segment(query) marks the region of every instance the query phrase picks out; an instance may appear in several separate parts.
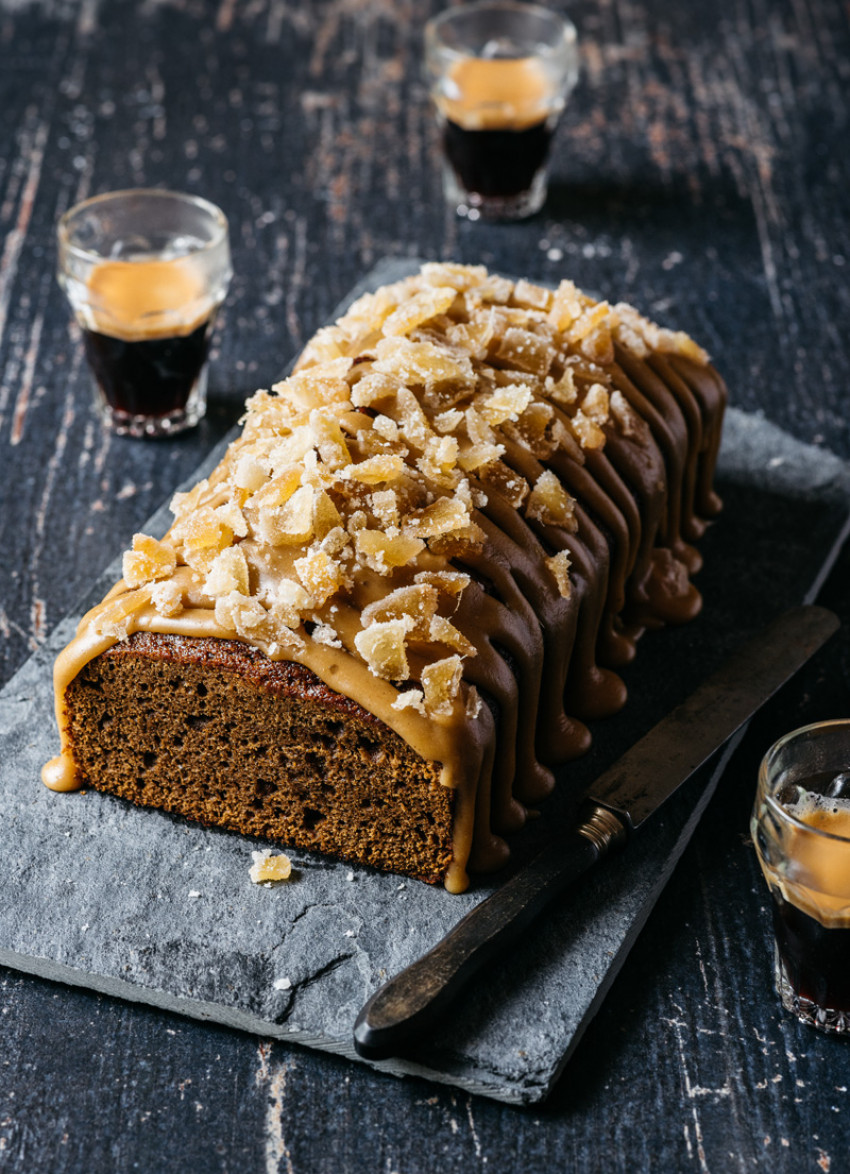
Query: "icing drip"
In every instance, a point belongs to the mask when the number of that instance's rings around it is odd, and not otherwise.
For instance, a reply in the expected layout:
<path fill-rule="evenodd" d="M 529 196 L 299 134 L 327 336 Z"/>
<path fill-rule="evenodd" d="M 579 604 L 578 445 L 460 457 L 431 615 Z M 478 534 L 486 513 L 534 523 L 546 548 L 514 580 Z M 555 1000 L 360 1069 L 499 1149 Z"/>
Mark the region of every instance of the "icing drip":
<path fill-rule="evenodd" d="M 62 753 L 42 771 L 47 787 L 69 791 L 77 785 L 64 693 L 87 662 L 136 631 L 245 640 L 271 657 L 304 664 L 330 688 L 356 701 L 401 736 L 424 760 L 441 764 L 441 783 L 455 791 L 453 860 L 445 882 L 452 892 L 467 886 L 467 869 L 497 869 L 509 853 L 502 836 L 523 825 L 527 806 L 547 796 L 555 783 L 549 767 L 586 751 L 591 737 L 583 721 L 615 712 L 625 701 L 625 688 L 612 668 L 629 662 L 643 628 L 689 619 L 701 604 L 689 576 L 700 564 L 692 543 L 720 507 L 711 487 L 725 399 L 724 385 L 689 338 L 656 328 L 627 307 L 595 303 L 566 281 L 556 292 L 492 276 L 479 268 L 429 264 L 420 275 L 362 298 L 335 327 L 320 331 L 276 396 L 260 392 L 250 403 L 245 429 L 208 481 L 175 499 L 176 522 L 161 543 L 138 535 L 124 561 L 124 579 L 81 622 L 77 635 L 56 661 L 54 680 Z"/>

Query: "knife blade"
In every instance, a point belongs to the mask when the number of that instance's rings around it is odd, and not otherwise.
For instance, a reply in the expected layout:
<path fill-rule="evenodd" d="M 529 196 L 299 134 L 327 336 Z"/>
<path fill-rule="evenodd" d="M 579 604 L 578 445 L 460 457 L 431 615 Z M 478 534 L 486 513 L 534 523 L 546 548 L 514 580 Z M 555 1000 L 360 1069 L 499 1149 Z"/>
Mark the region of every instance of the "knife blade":
<path fill-rule="evenodd" d="M 622 849 L 638 828 L 788 681 L 840 626 L 836 616 L 825 608 L 809 605 L 790 610 L 745 644 L 688 697 L 596 780 L 571 831 L 547 847 L 500 888 L 466 915 L 435 947 L 379 988 L 362 1008 L 354 1026 L 354 1048 L 364 1059 L 379 1060 L 391 1057 L 438 1020 L 441 1014 L 477 971 L 519 935 L 548 902 L 612 850 Z"/>

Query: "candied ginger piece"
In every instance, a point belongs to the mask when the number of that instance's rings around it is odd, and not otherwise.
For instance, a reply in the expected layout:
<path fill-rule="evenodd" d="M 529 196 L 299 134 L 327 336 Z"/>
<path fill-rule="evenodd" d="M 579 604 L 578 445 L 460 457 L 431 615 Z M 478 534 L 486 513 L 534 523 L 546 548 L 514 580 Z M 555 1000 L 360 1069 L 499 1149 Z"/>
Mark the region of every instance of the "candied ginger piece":
<path fill-rule="evenodd" d="M 341 524 L 328 531 L 320 541 L 320 548 L 333 557 L 341 556 L 341 554 L 349 544 L 349 536 Z"/>
<path fill-rule="evenodd" d="M 590 306 L 570 327 L 566 332 L 568 341 L 575 345 L 579 344 L 583 339 L 599 327 L 602 323 L 606 322 L 611 314 L 611 309 L 608 303 L 604 301 Z"/>
<path fill-rule="evenodd" d="M 122 563 L 123 578 L 129 588 L 136 588 L 148 582 L 168 578 L 176 568 L 176 553 L 171 544 L 137 532 L 133 538 L 132 550 L 124 553 Z"/>
<path fill-rule="evenodd" d="M 375 431 L 386 440 L 391 442 L 397 440 L 399 436 L 399 431 L 398 424 L 388 416 L 382 415 L 377 415 L 372 423 Z"/>
<path fill-rule="evenodd" d="M 673 331 L 666 328 L 658 328 L 654 341 L 655 349 L 662 353 L 671 353 L 688 359 L 703 367 L 709 363 L 709 354 L 701 347 L 684 331 Z"/>
<path fill-rule="evenodd" d="M 434 435 L 427 417 L 413 392 L 406 388 L 402 388 L 398 393 L 396 399 L 398 411 L 401 416 L 400 430 L 406 441 L 414 447 L 424 450 L 428 442 Z"/>
<path fill-rule="evenodd" d="M 430 621 L 436 612 L 438 601 L 438 592 L 435 586 L 427 584 L 416 585 L 397 588 L 384 598 L 376 600 L 364 608 L 361 614 L 361 622 L 366 628 L 373 623 L 394 619 L 407 619 L 411 621 L 409 629 L 410 633 L 425 638 L 428 632 Z"/>
<path fill-rule="evenodd" d="M 404 473 L 404 461 L 401 456 L 394 454 L 380 454 L 354 464 L 349 465 L 341 470 L 340 474 L 343 479 L 356 481 L 368 485 L 374 485 L 398 480 Z"/>
<path fill-rule="evenodd" d="M 425 715 L 424 696 L 421 688 L 412 688 L 399 692 L 397 697 L 392 703 L 392 708 L 401 711 L 410 708 L 416 709 L 421 714 Z"/>
<path fill-rule="evenodd" d="M 480 469 L 478 475 L 485 486 L 496 491 L 514 508 L 519 509 L 529 492 L 529 486 L 525 479 L 501 461 L 495 461 Z"/>
<path fill-rule="evenodd" d="M 214 597 L 228 595 L 234 591 L 247 596 L 249 592 L 249 571 L 244 552 L 237 545 L 227 548 L 218 554 L 213 561 L 203 587 L 204 594 Z"/>
<path fill-rule="evenodd" d="M 466 525 L 448 533 L 439 535 L 429 539 L 428 545 L 430 552 L 449 558 L 462 558 L 483 548 L 486 538 L 484 531 L 472 521 Z"/>
<path fill-rule="evenodd" d="M 572 430 L 582 448 L 592 451 L 603 447 L 605 443 L 605 435 L 596 420 L 585 414 L 584 410 L 579 410 L 572 418 L 570 422 Z"/>
<path fill-rule="evenodd" d="M 462 656 L 473 657 L 477 656 L 477 648 L 461 631 L 446 618 L 439 615 L 434 615 L 430 622 L 428 635 L 431 641 L 444 644 L 451 648 Z"/>
<path fill-rule="evenodd" d="M 270 848 L 252 852 L 253 863 L 249 873 L 251 881 L 256 884 L 278 882 L 290 879 L 292 871 L 291 860 L 283 853 L 273 854 Z"/>
<path fill-rule="evenodd" d="M 290 376 L 286 380 L 274 385 L 273 389 L 287 405 L 297 412 L 306 412 L 334 403 L 344 403 L 349 401 L 350 389 L 345 377 L 351 366 L 351 358 L 341 358 L 315 365 Z"/>
<path fill-rule="evenodd" d="M 338 421 L 333 415 L 317 409 L 311 412 L 309 425 L 312 436 L 313 444 L 317 450 L 324 466 L 332 470 L 348 465 L 352 458 Z"/>
<path fill-rule="evenodd" d="M 580 344 L 581 353 L 595 363 L 605 366 L 612 364 L 615 356 L 612 331 L 609 323 L 604 322 L 584 338 Z"/>
<path fill-rule="evenodd" d="M 354 406 L 360 408 L 369 407 L 375 403 L 394 397 L 400 386 L 399 380 L 378 372 L 371 371 L 363 376 L 354 384 L 351 394 L 351 401 Z"/>
<path fill-rule="evenodd" d="M 572 369 L 568 367 L 557 381 L 547 377 L 545 385 L 545 394 L 557 404 L 569 406 L 575 402 L 578 394 Z"/>
<path fill-rule="evenodd" d="M 307 345 L 299 361 L 299 365 L 305 366 L 325 362 L 344 357 L 344 350 L 345 336 L 338 326 L 332 325 L 320 328 Z"/>
<path fill-rule="evenodd" d="M 532 399 L 532 393 L 529 388 L 516 384 L 509 384 L 495 390 L 488 398 L 477 405 L 479 411 L 491 426 L 497 426 L 507 420 L 516 421 L 521 414 L 526 410 Z"/>
<path fill-rule="evenodd" d="M 311 634 L 311 639 L 316 643 L 331 647 L 342 649 L 343 645 L 335 629 L 330 625 L 323 622 L 316 622 Z"/>
<path fill-rule="evenodd" d="M 455 699 L 459 693 L 462 671 L 462 661 L 460 656 L 454 655 L 426 666 L 422 671 L 421 679 L 426 712 L 433 715 L 448 715 L 453 711 Z"/>
<path fill-rule="evenodd" d="M 283 579 L 277 584 L 271 610 L 272 618 L 278 624 L 283 624 L 286 628 L 295 629 L 299 627 L 304 613 L 312 609 L 313 601 L 311 597 L 301 584 L 289 579 Z"/>
<path fill-rule="evenodd" d="M 451 408 L 436 415 L 433 420 L 433 426 L 438 433 L 445 434 L 455 432 L 463 422 L 464 417 L 462 412 L 455 408 Z"/>
<path fill-rule="evenodd" d="M 399 525 L 399 507 L 398 496 L 393 489 L 375 491 L 371 497 L 371 507 L 376 518 L 386 527 Z"/>
<path fill-rule="evenodd" d="M 314 449 L 314 435 L 308 424 L 301 424 L 286 435 L 280 438 L 270 451 L 269 456 L 273 476 L 301 465 L 307 453 Z"/>
<path fill-rule="evenodd" d="M 519 305 L 546 312 L 554 299 L 553 291 L 533 284 L 521 278 L 515 285 L 513 291 L 513 301 Z"/>
<path fill-rule="evenodd" d="M 429 538 L 449 533 L 466 526 L 470 521 L 466 507 L 457 498 L 440 497 L 430 505 L 421 510 L 413 511 L 406 519 L 406 525 L 410 531 L 418 537 Z"/>
<path fill-rule="evenodd" d="M 294 569 L 304 587 L 311 597 L 316 608 L 321 607 L 329 597 L 337 592 L 345 579 L 345 574 L 341 565 L 324 551 L 320 549 L 294 561 Z"/>
<path fill-rule="evenodd" d="M 150 590 L 142 588 L 134 590 L 128 594 L 121 595 L 105 604 L 99 612 L 95 622 L 95 631 L 99 634 L 110 636 L 120 642 L 129 638 L 132 615 L 146 606 L 150 600 Z"/>
<path fill-rule="evenodd" d="M 582 412 L 597 424 L 602 425 L 607 421 L 609 413 L 609 394 L 607 388 L 599 383 L 595 383 L 587 390 L 581 405 Z"/>
<path fill-rule="evenodd" d="M 233 542 L 234 532 L 218 511 L 208 506 L 202 506 L 180 523 L 178 529 L 183 539 L 185 549 L 190 552 L 215 555 Z"/>
<path fill-rule="evenodd" d="M 561 596 L 568 599 L 571 595 L 572 587 L 569 575 L 570 561 L 568 552 L 563 550 L 551 557 L 545 559 L 545 564 L 552 574 L 554 578 Z"/>
<path fill-rule="evenodd" d="M 445 384 L 454 384 L 466 387 L 473 383 L 474 375 L 470 359 L 429 341 L 414 342 L 404 337 L 382 338 L 376 348 L 378 357 L 374 364 L 374 370 L 397 378 L 406 385 L 421 385 L 429 389 Z"/>
<path fill-rule="evenodd" d="M 551 325 L 560 332 L 566 332 L 571 326 L 583 313 L 587 300 L 572 281 L 564 280 L 560 284 L 555 294 L 548 318 Z"/>
<path fill-rule="evenodd" d="M 623 436 L 630 438 L 637 433 L 637 417 L 626 399 L 618 389 L 611 394 L 609 403 L 610 413 L 620 432 Z"/>
<path fill-rule="evenodd" d="M 500 342 L 497 353 L 499 359 L 522 371 L 542 376 L 547 373 L 555 356 L 555 349 L 548 338 L 517 327 L 509 327 Z"/>
<path fill-rule="evenodd" d="M 247 490 L 253 493 L 260 489 L 269 479 L 269 473 L 262 463 L 252 453 L 243 453 L 236 462 L 234 473 L 234 483 L 237 488 Z"/>
<path fill-rule="evenodd" d="M 547 459 L 556 446 L 556 442 L 549 434 L 550 428 L 553 424 L 554 410 L 549 403 L 537 401 L 530 405 L 515 424 L 506 423 L 503 427 L 505 434 L 516 440 L 542 459 Z"/>
<path fill-rule="evenodd" d="M 426 477 L 444 488 L 454 488 L 460 475 L 455 472 L 458 455 L 458 441 L 453 437 L 434 437 L 427 442 L 424 455 L 416 462 L 419 469 Z"/>
<path fill-rule="evenodd" d="M 490 310 L 477 310 L 473 314 L 469 322 L 454 323 L 446 329 L 446 337 L 453 346 L 461 347 L 470 353 L 472 357 L 482 360 L 487 356 L 489 348 L 496 335 L 496 327 L 495 314 Z"/>
<path fill-rule="evenodd" d="M 373 623 L 355 636 L 354 641 L 357 650 L 366 662 L 373 675 L 386 680 L 406 680 L 410 676 L 405 645 L 405 638 L 411 622 L 406 618 Z"/>
<path fill-rule="evenodd" d="M 446 594 L 459 596 L 469 584 L 471 580 L 470 576 L 464 572 L 454 571 L 424 571 L 414 574 L 414 582 L 429 584 Z"/>
<path fill-rule="evenodd" d="M 172 580 L 164 580 L 154 584 L 150 590 L 151 603 L 160 614 L 166 617 L 172 617 L 180 614 L 183 609 L 183 594 L 179 585 Z"/>
<path fill-rule="evenodd" d="M 528 518 L 538 520 L 547 525 L 559 526 L 571 532 L 576 532 L 578 525 L 575 516 L 575 501 L 566 491 L 558 478 L 552 471 L 546 470 L 538 478 L 527 501 L 525 512 Z"/>
<path fill-rule="evenodd" d="M 341 530 L 342 524 L 342 518 L 336 506 L 330 496 L 325 491 L 318 491 L 315 496 L 313 507 L 314 512 L 313 521 L 314 532 L 317 538 L 324 541 L 328 535 L 337 530 Z"/>
<path fill-rule="evenodd" d="M 453 288 L 432 286 L 406 299 L 383 323 L 383 335 L 388 336 L 407 335 L 423 323 L 447 312 L 455 300 L 458 292 Z"/>
<path fill-rule="evenodd" d="M 458 291 L 464 291 L 486 282 L 489 276 L 485 266 L 469 266 L 451 262 L 427 262 L 421 268 L 421 274 L 425 281 L 434 286 L 449 286 Z"/>
<path fill-rule="evenodd" d="M 273 546 L 284 545 L 298 545 L 307 543 L 313 535 L 314 488 L 308 484 L 297 489 L 280 509 L 260 511 L 258 522 L 258 532 L 261 539 Z"/>
<path fill-rule="evenodd" d="M 355 532 L 355 544 L 358 555 L 362 556 L 369 567 L 383 575 L 390 574 L 394 568 L 410 564 L 425 547 L 425 543 L 420 538 L 402 534 L 390 536 L 378 530 L 360 529 Z"/>
<path fill-rule="evenodd" d="M 240 636 L 247 639 L 258 634 L 258 630 L 268 621 L 268 612 L 258 600 L 234 591 L 227 595 L 216 599 L 215 606 L 215 620 L 220 627 L 234 631 Z"/>
<path fill-rule="evenodd" d="M 279 515 L 278 528 L 281 543 L 298 544 L 306 542 L 313 535 L 313 511 L 315 494 L 312 486 L 305 485 L 298 488 L 284 505 Z"/>
<path fill-rule="evenodd" d="M 475 445 L 493 444 L 495 440 L 495 435 L 492 429 L 481 413 L 474 407 L 468 407 L 464 413 L 467 433 L 470 441 Z"/>
<path fill-rule="evenodd" d="M 170 508 L 176 519 L 181 519 L 201 505 L 205 497 L 210 491 L 209 479 L 203 479 L 190 490 L 184 493 L 179 492 L 174 494 L 170 503 Z"/>
<path fill-rule="evenodd" d="M 505 450 L 504 445 L 488 444 L 474 444 L 463 449 L 458 458 L 458 464 L 467 473 L 472 472 L 499 459 L 503 455 Z"/>
<path fill-rule="evenodd" d="M 640 316 L 634 308 L 625 303 L 618 303 L 615 307 L 619 320 L 613 331 L 613 336 L 617 343 L 633 356 L 640 359 L 646 359 L 651 352 L 640 328 Z"/>
<path fill-rule="evenodd" d="M 505 303 L 509 301 L 513 290 L 513 283 L 507 278 L 492 274 L 488 274 L 486 278 L 474 286 L 474 296 L 480 299 L 484 302 Z"/>
<path fill-rule="evenodd" d="M 215 508 L 215 514 L 220 521 L 231 530 L 234 536 L 241 538 L 247 537 L 248 531 L 248 525 L 241 508 L 233 501 L 229 501 Z"/>

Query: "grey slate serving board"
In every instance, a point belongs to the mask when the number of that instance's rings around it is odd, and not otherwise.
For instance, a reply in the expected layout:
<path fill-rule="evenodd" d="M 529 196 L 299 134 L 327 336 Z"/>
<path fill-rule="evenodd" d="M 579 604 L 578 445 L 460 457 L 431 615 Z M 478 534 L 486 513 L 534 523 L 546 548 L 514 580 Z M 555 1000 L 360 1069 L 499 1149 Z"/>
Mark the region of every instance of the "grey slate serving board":
<path fill-rule="evenodd" d="M 0 965 L 355 1058 L 351 1028 L 359 1007 L 381 982 L 426 950 L 493 887 L 482 883 L 458 898 L 426 885 L 296 852 L 292 882 L 272 888 L 254 886 L 248 874 L 257 841 L 204 829 L 91 792 L 63 796 L 50 793 L 39 783 L 39 768 L 56 750 L 50 666 L 85 608 L 98 600 L 120 572 L 116 560 L 74 614 L 66 618 L 0 695 Z M 571 765 L 543 820 L 532 822 L 514 842 L 517 865 L 567 821 L 584 787 L 707 674 L 742 637 L 788 606 L 810 597 L 846 533 L 850 467 L 822 450 L 801 445 L 762 419 L 730 411 L 719 481 L 728 509 L 703 543 L 707 566 L 699 581 L 708 602 L 695 624 L 647 636 L 627 674 L 631 700 L 622 714 L 595 727 L 595 747 L 586 759 Z M 689 785 L 630 849 L 557 905 L 528 934 L 520 947 L 465 995 L 438 1034 L 407 1057 L 374 1066 L 399 1074 L 414 1073 L 501 1100 L 527 1104 L 544 1098 L 607 990 L 685 845 L 731 750 Z M 395 260 L 375 269 L 351 296 L 411 271 L 415 263 Z M 164 531 L 169 515 L 163 508 L 145 529 Z M 215 451 L 197 475 L 217 463 Z"/>

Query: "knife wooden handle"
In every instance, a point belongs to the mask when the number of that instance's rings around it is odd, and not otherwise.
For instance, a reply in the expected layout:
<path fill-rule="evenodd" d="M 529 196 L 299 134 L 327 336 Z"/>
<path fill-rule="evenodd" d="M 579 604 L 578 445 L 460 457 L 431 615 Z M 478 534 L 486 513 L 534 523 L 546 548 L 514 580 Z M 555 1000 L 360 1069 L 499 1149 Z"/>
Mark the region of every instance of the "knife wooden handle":
<path fill-rule="evenodd" d="M 511 942 L 558 892 L 564 889 L 605 855 L 610 847 L 626 840 L 625 823 L 609 809 L 594 804 L 584 815 L 582 822 L 568 837 L 549 846 L 526 867 L 464 917 L 439 944 L 381 987 L 362 1008 L 354 1027 L 355 1049 L 364 1059 L 382 1060 L 398 1053 L 409 1040 L 418 1035 L 438 1019 L 443 1008 L 484 964 Z"/>

